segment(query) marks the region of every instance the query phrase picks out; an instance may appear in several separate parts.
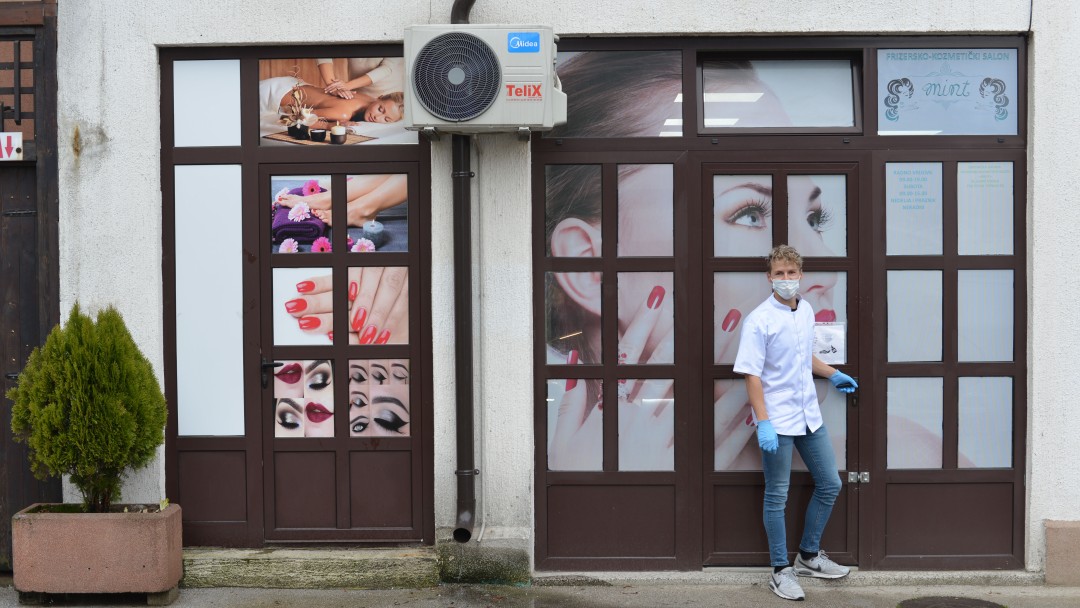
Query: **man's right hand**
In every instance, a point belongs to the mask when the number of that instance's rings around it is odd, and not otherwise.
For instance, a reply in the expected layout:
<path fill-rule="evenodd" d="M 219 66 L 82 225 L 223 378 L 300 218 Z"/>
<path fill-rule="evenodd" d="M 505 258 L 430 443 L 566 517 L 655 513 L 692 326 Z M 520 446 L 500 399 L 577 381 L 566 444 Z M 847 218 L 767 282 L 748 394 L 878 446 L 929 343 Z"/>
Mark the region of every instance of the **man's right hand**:
<path fill-rule="evenodd" d="M 778 436 L 773 427 L 770 421 L 766 419 L 757 422 L 757 435 L 759 446 L 763 451 L 770 453 L 775 453 L 778 448 Z"/>

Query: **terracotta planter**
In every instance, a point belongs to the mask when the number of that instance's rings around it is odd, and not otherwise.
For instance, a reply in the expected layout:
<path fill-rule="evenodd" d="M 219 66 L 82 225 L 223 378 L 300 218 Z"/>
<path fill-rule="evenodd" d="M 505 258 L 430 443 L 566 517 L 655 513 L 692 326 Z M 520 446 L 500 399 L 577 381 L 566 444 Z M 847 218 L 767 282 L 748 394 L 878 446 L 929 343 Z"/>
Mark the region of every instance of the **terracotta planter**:
<path fill-rule="evenodd" d="M 177 586 L 183 571 L 181 512 L 179 505 L 169 505 L 164 511 L 155 513 L 31 513 L 38 505 L 33 505 L 12 516 L 12 537 L 14 586 L 20 593 L 161 593 Z"/>

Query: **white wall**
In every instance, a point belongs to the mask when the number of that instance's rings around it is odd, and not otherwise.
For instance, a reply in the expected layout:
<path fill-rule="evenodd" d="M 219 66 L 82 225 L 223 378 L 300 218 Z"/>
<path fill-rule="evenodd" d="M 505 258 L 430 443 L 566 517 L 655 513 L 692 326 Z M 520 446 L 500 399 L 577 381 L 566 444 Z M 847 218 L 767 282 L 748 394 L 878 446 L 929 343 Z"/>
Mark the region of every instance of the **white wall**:
<path fill-rule="evenodd" d="M 362 11 L 356 0 L 187 0 L 59 0 L 60 298 L 64 314 L 78 298 L 89 310 L 114 302 L 127 318 L 135 337 L 161 376 L 163 363 L 158 46 L 397 42 L 407 24 L 447 22 L 452 2 L 409 0 L 380 4 L 378 12 Z M 1039 571 L 1043 561 L 1042 519 L 1080 519 L 1080 469 L 1069 466 L 1071 438 L 1062 429 L 1080 428 L 1080 410 L 1069 397 L 1080 325 L 1070 307 L 1080 296 L 1080 276 L 1058 269 L 1071 267 L 1080 218 L 1080 202 L 1069 178 L 1077 159 L 1072 145 L 1080 139 L 1080 83 L 1076 81 L 1070 32 L 1077 31 L 1078 12 L 1069 0 L 1038 0 L 1035 4 L 1030 140 L 1030 316 L 1028 568 Z M 533 527 L 532 453 L 531 254 L 528 146 L 508 135 L 479 138 L 474 189 L 477 385 L 478 418 L 486 535 L 528 538 Z M 782 0 L 687 2 L 680 0 L 497 2 L 479 0 L 472 12 L 472 22 L 550 23 L 560 35 L 779 33 L 1014 33 L 1029 29 L 1029 0 L 910 0 L 904 1 Z M 453 280 L 449 141 L 432 145 L 432 301 L 434 341 L 436 524 L 453 525 L 455 496 L 454 459 Z M 125 489 L 125 500 L 153 501 L 165 493 L 162 459 L 132 478 Z M 505 355 L 507 345 L 520 345 L 512 358 Z M 316 23 L 321 37 L 311 38 Z"/>
<path fill-rule="evenodd" d="M 1043 520 L 1080 520 L 1080 470 L 1071 464 L 1077 460 L 1076 430 L 1080 428 L 1080 401 L 1075 396 L 1080 344 L 1080 321 L 1072 305 L 1080 296 L 1080 275 L 1069 270 L 1075 263 L 1077 243 L 1080 238 L 1080 190 L 1076 186 L 1076 169 L 1080 164 L 1077 142 L 1080 137 L 1080 109 L 1074 101 L 1080 94 L 1075 58 L 1076 33 L 1080 30 L 1080 8 L 1068 0 L 1035 0 L 1033 50 L 1031 54 L 1029 128 L 1030 145 L 1028 222 L 1029 226 L 1029 397 L 1028 528 L 1027 561 L 1030 569 L 1041 569 L 1045 556 Z"/>

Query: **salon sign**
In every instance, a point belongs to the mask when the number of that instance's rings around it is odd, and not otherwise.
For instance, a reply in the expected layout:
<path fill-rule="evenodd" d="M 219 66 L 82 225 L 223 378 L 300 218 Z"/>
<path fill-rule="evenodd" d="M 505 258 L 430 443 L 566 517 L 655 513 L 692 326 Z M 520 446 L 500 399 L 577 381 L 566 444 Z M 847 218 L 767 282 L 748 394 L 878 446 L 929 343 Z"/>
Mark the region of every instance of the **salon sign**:
<path fill-rule="evenodd" d="M 882 135 L 1013 135 L 1017 133 L 1017 49 L 1011 48 L 958 49 L 878 49 L 878 132 Z"/>
<path fill-rule="evenodd" d="M 21 132 L 0 132 L 0 161 L 19 161 L 23 160 L 23 137 Z"/>

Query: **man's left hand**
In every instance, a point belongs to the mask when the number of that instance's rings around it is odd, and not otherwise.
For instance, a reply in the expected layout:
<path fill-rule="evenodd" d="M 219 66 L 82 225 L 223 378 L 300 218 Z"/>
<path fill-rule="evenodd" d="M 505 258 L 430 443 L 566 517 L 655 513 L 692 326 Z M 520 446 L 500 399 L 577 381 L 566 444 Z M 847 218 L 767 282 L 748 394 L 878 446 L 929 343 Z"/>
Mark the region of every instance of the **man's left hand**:
<path fill-rule="evenodd" d="M 829 377 L 830 382 L 840 391 L 846 393 L 853 393 L 858 388 L 858 384 L 854 379 L 838 370 Z"/>

